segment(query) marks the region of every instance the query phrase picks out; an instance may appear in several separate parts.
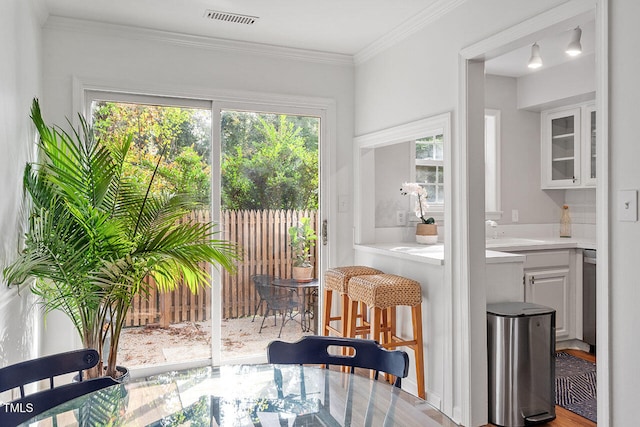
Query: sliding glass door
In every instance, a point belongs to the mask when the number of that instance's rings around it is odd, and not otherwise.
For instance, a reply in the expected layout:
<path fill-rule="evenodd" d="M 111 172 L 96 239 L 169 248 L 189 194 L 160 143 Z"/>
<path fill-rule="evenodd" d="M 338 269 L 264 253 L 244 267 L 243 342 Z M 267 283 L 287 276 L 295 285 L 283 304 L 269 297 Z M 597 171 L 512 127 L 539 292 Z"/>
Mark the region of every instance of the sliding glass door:
<path fill-rule="evenodd" d="M 85 101 L 96 136 L 105 140 L 132 136 L 132 146 L 124 172 L 143 186 L 155 172 L 156 182 L 150 192 L 186 192 L 195 195 L 199 204 L 185 219 L 216 222 L 220 238 L 236 242 L 241 254 L 235 272 L 221 271 L 209 265 L 202 265 L 212 276 L 211 282 L 194 294 L 178 282 L 171 292 L 158 292 L 151 283 L 149 295 L 138 295 L 132 303 L 120 344 L 118 364 L 148 372 L 188 365 L 265 361 L 267 343 L 278 337 L 282 327 L 282 339 L 295 340 L 304 333 L 314 333 L 313 327 L 304 332 L 299 321 L 305 312 L 317 323 L 316 292 L 310 293 L 314 298 L 288 312 L 283 326 L 282 312 L 269 309 L 255 288 L 252 277 L 263 274 L 284 279 L 291 278 L 292 262 L 289 228 L 298 225 L 306 218 L 316 234 L 320 235 L 320 178 L 321 112 L 277 107 L 269 108 L 198 100 L 136 95 L 101 91 L 85 91 Z M 319 240 L 310 255 L 315 278 L 321 275 L 320 259 L 322 246 Z M 155 169 L 159 157 L 163 157 L 159 168 Z"/>

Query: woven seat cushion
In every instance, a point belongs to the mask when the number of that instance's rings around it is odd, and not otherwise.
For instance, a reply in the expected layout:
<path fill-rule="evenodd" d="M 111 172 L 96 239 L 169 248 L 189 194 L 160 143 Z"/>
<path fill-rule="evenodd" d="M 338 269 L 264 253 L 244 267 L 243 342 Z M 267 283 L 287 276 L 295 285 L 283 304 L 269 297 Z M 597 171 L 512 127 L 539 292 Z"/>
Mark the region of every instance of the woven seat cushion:
<path fill-rule="evenodd" d="M 350 279 L 348 287 L 348 295 L 352 300 L 364 302 L 369 307 L 387 308 L 395 306 L 413 306 L 421 304 L 422 299 L 420 282 L 400 276 L 389 274 L 379 274 L 377 275 L 371 275 L 357 276 Z"/>
<path fill-rule="evenodd" d="M 345 266 L 341 267 L 336 267 L 326 270 L 324 277 L 324 286 L 329 289 L 343 293 L 347 293 L 349 280 L 353 277 L 363 275 L 369 275 L 382 274 L 383 272 L 374 268 L 366 266 Z"/>

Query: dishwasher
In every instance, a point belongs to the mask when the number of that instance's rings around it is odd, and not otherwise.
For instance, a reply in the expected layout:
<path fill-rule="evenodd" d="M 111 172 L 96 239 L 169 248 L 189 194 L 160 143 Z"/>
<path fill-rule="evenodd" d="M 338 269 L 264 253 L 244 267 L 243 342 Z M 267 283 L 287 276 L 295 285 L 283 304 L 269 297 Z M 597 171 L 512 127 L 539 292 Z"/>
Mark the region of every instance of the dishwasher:
<path fill-rule="evenodd" d="M 589 345 L 591 353 L 595 353 L 596 339 L 596 264 L 597 266 L 596 250 L 589 250 L 585 249 L 583 252 L 583 341 Z"/>

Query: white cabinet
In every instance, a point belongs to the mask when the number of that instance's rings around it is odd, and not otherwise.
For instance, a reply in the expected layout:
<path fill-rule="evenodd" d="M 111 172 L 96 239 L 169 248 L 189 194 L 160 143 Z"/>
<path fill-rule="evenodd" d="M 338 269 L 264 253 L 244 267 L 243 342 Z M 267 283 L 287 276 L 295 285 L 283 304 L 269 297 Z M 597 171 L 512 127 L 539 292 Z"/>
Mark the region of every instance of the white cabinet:
<path fill-rule="evenodd" d="M 525 271 L 525 301 L 550 307 L 556 310 L 556 338 L 569 338 L 569 315 L 570 311 L 569 302 L 569 268 L 564 269 L 532 271 Z"/>
<path fill-rule="evenodd" d="M 524 266 L 524 293 L 525 301 L 550 307 L 556 310 L 556 340 L 576 339 L 576 306 L 575 265 L 576 259 L 574 250 L 549 250 L 545 251 L 525 252 L 526 260 Z"/>
<path fill-rule="evenodd" d="M 541 112 L 541 185 L 543 189 L 560 188 L 590 187 L 595 185 L 595 110 L 593 102 L 569 107 Z"/>

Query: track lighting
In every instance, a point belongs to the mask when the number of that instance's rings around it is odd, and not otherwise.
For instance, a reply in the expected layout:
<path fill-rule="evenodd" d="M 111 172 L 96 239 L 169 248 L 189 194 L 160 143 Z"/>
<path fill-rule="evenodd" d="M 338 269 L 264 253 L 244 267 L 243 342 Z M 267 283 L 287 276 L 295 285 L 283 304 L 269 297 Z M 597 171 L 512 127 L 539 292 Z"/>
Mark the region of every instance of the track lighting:
<path fill-rule="evenodd" d="M 576 56 L 582 53 L 581 41 L 581 37 L 582 31 L 578 25 L 572 32 L 571 40 L 568 46 L 567 45 L 566 53 L 571 56 Z"/>
<path fill-rule="evenodd" d="M 542 60 L 540 54 L 540 49 L 539 44 L 535 43 L 532 45 L 531 52 L 531 56 L 528 63 L 528 67 L 532 69 L 536 69 L 541 67 L 543 65 Z"/>

